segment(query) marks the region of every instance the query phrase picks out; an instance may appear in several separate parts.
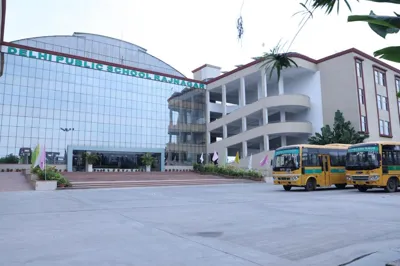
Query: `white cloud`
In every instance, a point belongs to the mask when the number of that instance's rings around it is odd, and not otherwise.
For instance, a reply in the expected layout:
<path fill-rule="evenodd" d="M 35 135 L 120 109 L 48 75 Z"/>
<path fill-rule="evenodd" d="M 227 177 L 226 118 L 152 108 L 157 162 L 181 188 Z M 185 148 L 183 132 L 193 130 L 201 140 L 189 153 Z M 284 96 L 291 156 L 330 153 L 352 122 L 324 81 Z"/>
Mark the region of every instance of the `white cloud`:
<path fill-rule="evenodd" d="M 299 1 L 287 0 L 245 0 L 242 12 L 244 31 L 244 37 L 241 43 L 237 40 L 236 20 L 239 16 L 242 0 L 204 0 L 200 1 L 190 0 L 113 0 L 56 0 L 14 0 L 7 3 L 7 11 L 5 39 L 9 41 L 22 38 L 46 35 L 71 34 L 76 31 L 100 34 L 123 39 L 148 49 L 149 53 L 167 62 L 188 76 L 192 76 L 191 70 L 205 63 L 221 66 L 225 70 L 231 70 L 235 65 L 249 62 L 253 56 L 257 56 L 275 46 L 279 40 L 289 43 L 297 30 L 301 17 L 292 15 L 301 9 Z M 293 44 L 292 50 L 317 59 L 348 48 L 355 47 L 369 54 L 378 49 L 391 45 L 399 45 L 400 39 L 398 35 L 389 36 L 386 40 L 373 33 L 366 23 L 359 22 L 347 23 L 348 10 L 343 5 L 338 16 L 335 11 L 328 17 L 321 10 L 305 27 Z M 353 0 L 353 14 L 368 14 L 371 9 L 378 14 L 392 15 L 396 5 L 388 4 L 380 4 L 364 1 L 358 3 Z"/>

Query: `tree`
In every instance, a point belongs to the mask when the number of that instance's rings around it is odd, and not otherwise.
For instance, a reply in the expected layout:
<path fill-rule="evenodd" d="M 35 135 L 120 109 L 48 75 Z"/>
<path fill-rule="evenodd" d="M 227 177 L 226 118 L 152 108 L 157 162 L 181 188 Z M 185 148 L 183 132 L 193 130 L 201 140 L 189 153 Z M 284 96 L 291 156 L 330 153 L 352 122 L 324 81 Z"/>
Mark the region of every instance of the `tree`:
<path fill-rule="evenodd" d="M 13 154 L 9 154 L 9 155 L 4 156 L 6 157 L 1 157 L 0 159 L 0 163 L 5 164 L 15 164 L 19 163 L 19 157 Z"/>
<path fill-rule="evenodd" d="M 289 50 L 294 41 L 306 24 L 313 16 L 314 12 L 319 9 L 325 10 L 325 12 L 328 16 L 333 11 L 335 6 L 339 13 L 340 2 L 344 3 L 351 12 L 350 0 L 305 0 L 305 2 L 299 4 L 305 9 L 295 14 L 303 14 L 304 16 L 300 23 L 299 28 L 289 45 L 286 52 L 281 51 L 279 44 L 268 53 L 266 53 L 262 56 L 264 63 L 263 67 L 266 67 L 270 72 L 270 76 L 275 70 L 277 73 L 279 82 L 280 73 L 284 68 L 297 67 L 296 63 L 289 58 L 290 54 Z M 370 28 L 377 34 L 385 39 L 387 34 L 394 34 L 399 32 L 400 28 L 400 15 L 394 11 L 395 16 L 378 16 L 372 10 L 369 15 L 354 15 L 348 16 L 348 22 L 367 22 Z M 395 62 L 400 63 L 400 46 L 391 46 L 375 51 L 374 56 L 383 59 Z M 400 4 L 400 0 L 363 0 L 372 2 L 383 3 Z M 241 24 L 241 33 L 238 38 L 241 38 L 243 31 L 243 27 Z M 397 96 L 400 97 L 400 91 Z M 355 1 L 360 2 L 360 0 L 353 0 Z"/>
<path fill-rule="evenodd" d="M 321 133 L 315 133 L 315 136 L 311 136 L 308 140 L 310 144 L 323 145 L 332 143 L 353 144 L 361 143 L 370 136 L 366 134 L 360 133 L 355 130 L 350 121 L 345 121 L 343 114 L 339 109 L 335 113 L 334 121 L 333 126 L 333 130 L 329 125 L 325 125 L 325 126 L 321 128 Z"/>
<path fill-rule="evenodd" d="M 376 15 L 372 10 L 369 15 L 354 15 L 348 16 L 348 22 L 367 22 L 370 28 L 377 34 L 385 39 L 387 34 L 394 34 L 399 32 L 400 28 L 400 15 L 394 12 L 395 16 L 380 16 Z M 349 0 L 307 0 L 302 6 L 307 8 L 306 5 L 310 3 L 311 13 L 318 9 L 325 9 L 325 13 L 329 14 L 332 12 L 335 5 L 337 6 L 337 12 L 339 12 L 339 3 L 342 1 L 346 4 L 351 12 L 351 7 L 349 3 Z M 400 46 L 391 46 L 378 50 L 374 52 L 374 56 L 379 58 L 384 59 L 395 62 L 400 63 Z M 400 0 L 363 0 L 372 2 L 383 3 L 400 4 Z M 357 0 L 358 3 L 361 0 Z"/>

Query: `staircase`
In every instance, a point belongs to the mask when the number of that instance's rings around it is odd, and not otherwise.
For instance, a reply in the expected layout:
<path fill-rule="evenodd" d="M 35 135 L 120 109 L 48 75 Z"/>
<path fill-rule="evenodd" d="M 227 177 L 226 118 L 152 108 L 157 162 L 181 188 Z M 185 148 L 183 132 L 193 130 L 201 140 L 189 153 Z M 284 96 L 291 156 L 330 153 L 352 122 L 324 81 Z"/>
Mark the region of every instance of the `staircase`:
<path fill-rule="evenodd" d="M 193 172 L 175 173 L 158 172 L 156 173 L 67 173 L 66 177 L 71 181 L 72 187 L 67 189 L 79 189 L 102 188 L 114 188 L 137 187 L 171 186 L 205 185 L 231 184 L 244 183 L 251 183 L 255 181 L 236 179 L 230 179 L 218 177 L 210 175 L 201 175 Z"/>

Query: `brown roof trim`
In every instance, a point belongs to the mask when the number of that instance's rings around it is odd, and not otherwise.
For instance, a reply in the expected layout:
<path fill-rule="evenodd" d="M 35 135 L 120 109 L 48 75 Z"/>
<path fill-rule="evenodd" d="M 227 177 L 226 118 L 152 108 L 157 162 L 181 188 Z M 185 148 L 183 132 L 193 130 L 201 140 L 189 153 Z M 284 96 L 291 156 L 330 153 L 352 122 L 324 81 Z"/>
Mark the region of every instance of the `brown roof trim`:
<path fill-rule="evenodd" d="M 373 68 L 383 72 L 387 72 L 387 70 L 375 64 L 371 65 L 373 66 Z"/>
<path fill-rule="evenodd" d="M 6 15 L 6 0 L 0 0 L 2 1 L 1 5 L 2 9 L 2 15 L 1 24 L 0 29 L 1 27 L 0 43 L 2 43 L 4 40 L 5 21 Z"/>
<path fill-rule="evenodd" d="M 400 75 L 400 70 L 378 59 L 359 50 L 355 48 L 351 48 L 346 50 L 339 52 L 317 60 L 311 58 L 302 54 L 298 53 L 290 53 L 290 57 L 302 59 L 308 61 L 312 63 L 318 64 L 344 55 L 350 53 L 354 53 L 360 56 L 357 56 L 357 59 L 364 61 L 363 57 L 372 61 L 379 65 L 391 70 Z M 206 84 L 209 84 L 225 77 L 256 64 L 262 62 L 262 58 L 258 60 L 255 60 L 238 68 L 237 68 L 217 77 L 206 82 Z"/>
<path fill-rule="evenodd" d="M 362 62 L 363 60 L 364 62 L 364 59 L 360 57 L 356 56 L 354 56 L 354 59 Z"/>
<path fill-rule="evenodd" d="M 206 83 L 198 80 L 190 79 L 173 75 L 168 74 L 139 68 L 113 63 L 85 57 L 78 56 L 70 54 L 62 53 L 43 49 L 29 46 L 6 42 L 2 42 L 2 45 L 4 45 L 17 48 L 30 50 L 42 53 L 44 53 L 61 56 L 68 57 L 80 60 L 93 62 L 95 63 L 113 66 L 116 67 L 124 68 L 141 72 L 145 72 L 148 73 L 167 77 L 172 78 L 180 79 L 181 80 L 193 82 L 202 84 L 206 84 Z"/>

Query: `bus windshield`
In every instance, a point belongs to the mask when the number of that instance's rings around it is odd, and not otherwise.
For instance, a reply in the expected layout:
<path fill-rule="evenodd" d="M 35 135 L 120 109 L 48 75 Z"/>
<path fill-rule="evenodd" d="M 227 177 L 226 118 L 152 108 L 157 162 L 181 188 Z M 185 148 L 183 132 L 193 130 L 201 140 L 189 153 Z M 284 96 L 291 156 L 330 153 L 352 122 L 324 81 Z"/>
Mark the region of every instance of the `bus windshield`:
<path fill-rule="evenodd" d="M 299 157 L 300 159 L 299 152 L 299 148 L 290 148 L 292 149 L 287 149 L 277 150 L 275 153 L 274 165 L 273 170 L 275 171 L 279 171 L 292 170 L 299 169 Z"/>
<path fill-rule="evenodd" d="M 346 157 L 346 170 L 370 170 L 375 169 L 380 167 L 379 159 L 379 149 L 378 145 L 364 145 L 366 146 L 350 147 L 348 150 Z"/>

